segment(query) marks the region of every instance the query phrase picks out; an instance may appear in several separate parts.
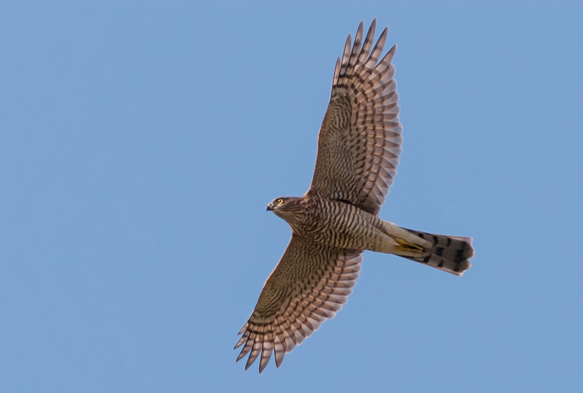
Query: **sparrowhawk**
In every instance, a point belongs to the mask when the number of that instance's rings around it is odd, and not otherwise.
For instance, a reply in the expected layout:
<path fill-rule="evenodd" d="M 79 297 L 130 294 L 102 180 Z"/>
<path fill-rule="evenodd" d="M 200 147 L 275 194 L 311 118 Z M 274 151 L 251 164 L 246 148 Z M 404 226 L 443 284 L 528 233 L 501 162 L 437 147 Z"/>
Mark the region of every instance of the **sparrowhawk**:
<path fill-rule="evenodd" d="M 284 355 L 309 336 L 327 319 L 334 317 L 346 301 L 358 277 L 363 250 L 394 254 L 460 276 L 471 266 L 469 260 L 473 255 L 472 238 L 437 235 L 403 228 L 379 218 L 378 214 L 395 176 L 401 150 L 402 137 L 396 83 L 394 79 L 395 67 L 391 63 L 396 49 L 396 45 L 380 59 L 389 28 L 384 29 L 373 48 L 376 20 L 372 24 L 363 42 L 363 23 L 359 25 L 353 45 L 349 34 L 341 58 L 337 59 L 329 105 L 319 132 L 317 158 L 312 182 L 304 197 L 278 197 L 266 207 L 291 225 L 292 238 L 281 259 L 265 283 L 253 313 L 240 331 L 242 335 L 235 348 L 243 346 L 237 361 L 249 354 L 245 370 L 259 357 L 259 373 L 263 371 L 274 353 L 277 368 L 281 365 Z"/>

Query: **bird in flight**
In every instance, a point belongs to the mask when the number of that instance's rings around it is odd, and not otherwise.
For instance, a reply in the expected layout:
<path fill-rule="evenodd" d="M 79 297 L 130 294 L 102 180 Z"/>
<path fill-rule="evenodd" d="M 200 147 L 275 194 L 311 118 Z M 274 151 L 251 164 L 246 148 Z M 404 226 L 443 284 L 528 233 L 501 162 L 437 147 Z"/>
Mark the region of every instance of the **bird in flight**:
<path fill-rule="evenodd" d="M 388 30 L 384 29 L 373 48 L 376 22 L 375 18 L 363 42 L 363 22 L 359 25 L 353 45 L 349 34 L 341 59 L 337 58 L 330 101 L 319 132 L 316 164 L 310 188 L 303 197 L 278 197 L 268 204 L 267 209 L 286 221 L 291 227 L 292 237 L 281 259 L 265 283 L 253 312 L 239 333 L 241 337 L 235 348 L 243 346 L 237 361 L 249 354 L 245 370 L 259 357 L 259 373 L 263 371 L 274 353 L 276 367 L 280 366 L 286 353 L 291 351 L 318 328 L 322 322 L 335 316 L 347 299 L 358 276 L 364 250 L 393 254 L 460 276 L 471 266 L 469 259 L 473 257 L 472 238 L 438 235 L 403 228 L 379 218 L 379 212 L 393 182 L 401 151 L 402 131 L 392 60 L 396 50 L 396 44 L 381 58 Z"/>

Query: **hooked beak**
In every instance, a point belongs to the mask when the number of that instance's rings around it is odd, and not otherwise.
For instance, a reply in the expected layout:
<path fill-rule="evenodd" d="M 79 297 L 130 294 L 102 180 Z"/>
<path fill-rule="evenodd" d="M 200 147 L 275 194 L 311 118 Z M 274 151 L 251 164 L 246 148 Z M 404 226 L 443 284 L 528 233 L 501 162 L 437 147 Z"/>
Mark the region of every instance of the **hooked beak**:
<path fill-rule="evenodd" d="M 271 203 L 270 202 L 267 206 L 266 211 L 273 211 L 273 204 Z"/>

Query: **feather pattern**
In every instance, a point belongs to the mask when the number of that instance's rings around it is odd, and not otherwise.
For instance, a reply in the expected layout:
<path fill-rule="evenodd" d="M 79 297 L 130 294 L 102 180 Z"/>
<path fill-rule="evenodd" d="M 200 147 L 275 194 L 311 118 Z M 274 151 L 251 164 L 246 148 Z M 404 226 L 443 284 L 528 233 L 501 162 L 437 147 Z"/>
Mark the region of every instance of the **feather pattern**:
<path fill-rule="evenodd" d="M 348 202 L 372 214 L 378 214 L 395 176 L 401 151 L 402 129 L 398 116 L 399 112 L 398 99 L 394 77 L 395 67 L 391 63 L 396 49 L 396 45 L 380 60 L 388 31 L 386 27 L 373 46 L 376 20 L 372 24 L 362 44 L 363 24 L 360 24 L 352 46 L 350 34 L 345 45 L 343 56 L 336 63 L 330 102 L 319 133 L 317 158 L 313 179 L 308 193 L 314 193 L 327 198 Z"/>
<path fill-rule="evenodd" d="M 235 348 L 243 346 L 237 361 L 249 354 L 245 369 L 250 367 L 256 359 L 260 358 L 259 371 L 263 371 L 274 352 L 276 367 L 280 366 L 286 353 L 291 351 L 318 328 L 323 321 L 334 317 L 346 301 L 359 275 L 362 250 L 341 249 L 316 243 L 309 238 L 293 236 L 282 258 L 265 283 L 254 311 L 239 333 L 242 335 Z"/>
<path fill-rule="evenodd" d="M 469 261 L 474 255 L 474 251 L 472 245 L 472 238 L 468 237 L 450 236 L 434 234 L 402 228 L 423 239 L 432 243 L 428 253 L 418 257 L 412 256 L 403 256 L 406 258 L 418 262 L 423 263 L 449 273 L 460 276 L 472 266 Z"/>

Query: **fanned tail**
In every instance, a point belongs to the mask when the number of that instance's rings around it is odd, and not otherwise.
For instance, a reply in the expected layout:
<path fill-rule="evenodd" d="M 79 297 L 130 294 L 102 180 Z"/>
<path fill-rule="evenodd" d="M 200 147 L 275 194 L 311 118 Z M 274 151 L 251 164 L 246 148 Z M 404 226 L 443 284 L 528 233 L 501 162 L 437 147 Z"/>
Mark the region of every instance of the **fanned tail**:
<path fill-rule="evenodd" d="M 474 250 L 472 246 L 472 238 L 468 237 L 450 236 L 427 233 L 409 229 L 403 228 L 412 234 L 432 243 L 432 247 L 426 250 L 419 256 L 404 255 L 395 254 L 405 258 L 428 265 L 449 273 L 460 276 L 472 266 L 468 260 L 474 256 Z"/>

